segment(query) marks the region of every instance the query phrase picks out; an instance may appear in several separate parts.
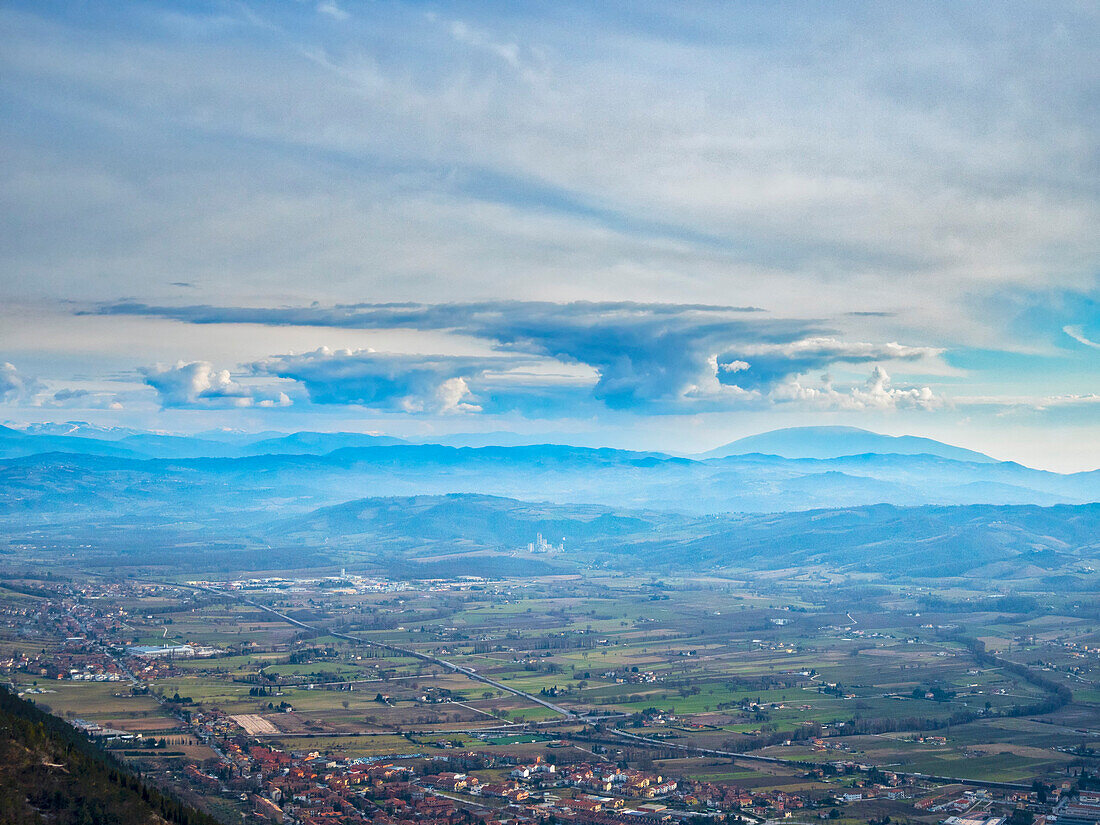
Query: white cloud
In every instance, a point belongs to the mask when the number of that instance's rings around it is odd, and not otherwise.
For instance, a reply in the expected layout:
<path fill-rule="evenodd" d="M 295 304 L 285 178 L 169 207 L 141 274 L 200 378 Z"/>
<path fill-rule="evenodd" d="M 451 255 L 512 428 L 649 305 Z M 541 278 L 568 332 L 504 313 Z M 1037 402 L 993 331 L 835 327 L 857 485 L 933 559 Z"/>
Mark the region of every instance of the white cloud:
<path fill-rule="evenodd" d="M 339 21 L 344 21 L 349 18 L 349 14 L 338 6 L 334 0 L 325 0 L 317 4 L 317 12 L 328 16 Z"/>
<path fill-rule="evenodd" d="M 759 355 L 781 355 L 789 359 L 795 359 L 809 355 L 834 361 L 857 362 L 883 360 L 913 360 L 934 358 L 944 352 L 943 348 L 910 346 L 892 342 L 879 344 L 855 341 L 849 342 L 826 336 L 811 336 L 794 341 L 776 344 L 753 344 L 739 348 L 738 352 L 748 357 Z"/>
<path fill-rule="evenodd" d="M 797 403 L 811 409 L 863 411 L 873 410 L 886 411 L 901 409 L 931 410 L 944 406 L 943 398 L 937 397 L 929 387 L 896 388 L 891 386 L 890 377 L 881 366 L 875 365 L 866 383 L 841 390 L 836 388 L 826 376 L 822 387 L 805 386 L 796 379 L 777 386 L 768 396 L 769 400 L 776 404 Z"/>
<path fill-rule="evenodd" d="M 927 387 L 895 388 L 890 385 L 890 377 L 882 366 L 875 366 L 865 386 L 853 388 L 850 394 L 856 402 L 868 408 L 879 409 L 913 408 L 920 409 L 931 409 L 941 405 L 942 401 Z"/>
<path fill-rule="evenodd" d="M 987 407 L 997 409 L 1000 416 L 1022 411 L 1045 411 L 1078 408 L 1085 410 L 1094 407 L 1100 407 L 1100 393 L 1067 393 L 1058 395 L 1034 396 L 997 396 L 993 395 L 979 396 L 960 396 L 954 400 L 961 407 Z"/>
<path fill-rule="evenodd" d="M 485 32 L 474 28 L 462 21 L 453 21 L 450 26 L 451 36 L 458 42 L 489 52 L 515 68 L 520 68 L 519 50 L 518 44 L 511 42 L 507 43 L 495 41 L 492 37 Z"/>
<path fill-rule="evenodd" d="M 1093 341 L 1085 336 L 1082 327 L 1073 325 L 1068 325 L 1063 327 L 1063 332 L 1071 338 L 1084 345 L 1096 349 L 1100 349 L 1100 342 Z"/>
<path fill-rule="evenodd" d="M 421 411 L 440 382 L 449 378 L 480 379 L 486 371 L 508 370 L 538 362 L 588 366 L 595 378 L 591 396 L 611 408 L 664 413 L 687 407 L 737 406 L 792 378 L 839 363 L 853 364 L 886 361 L 925 361 L 924 367 L 938 367 L 941 348 L 849 341 L 819 334 L 821 323 L 779 318 L 751 307 L 625 302 L 544 302 L 488 301 L 450 304 L 360 304 L 269 308 L 198 306 L 158 307 L 129 303 L 101 307 L 99 311 L 111 315 L 149 315 L 202 324 L 250 323 L 281 327 L 314 326 L 335 328 L 445 330 L 454 334 L 491 341 L 497 350 L 511 354 L 494 360 L 322 350 L 301 357 L 283 356 L 258 363 L 259 371 L 304 382 L 317 403 L 390 403 L 403 397 L 402 409 Z"/>
<path fill-rule="evenodd" d="M 731 373 L 744 371 L 749 369 L 751 365 L 747 362 L 742 360 L 736 360 L 720 364 L 717 362 L 717 358 L 715 355 L 714 363 L 716 371 Z"/>
<path fill-rule="evenodd" d="M 246 407 L 258 404 L 265 407 L 290 405 L 291 399 L 283 392 L 271 393 L 255 387 L 247 387 L 234 380 L 228 369 L 217 370 L 209 361 L 184 362 L 179 360 L 174 366 L 158 365 L 140 370 L 145 382 L 156 390 L 164 407 L 212 407 L 225 406 Z"/>
<path fill-rule="evenodd" d="M 44 389 L 43 384 L 36 379 L 23 373 L 12 364 L 4 361 L 0 366 L 0 401 L 7 403 L 27 403 L 32 401 L 38 393 Z"/>
<path fill-rule="evenodd" d="M 439 386 L 436 392 L 440 411 L 444 413 L 463 412 L 480 412 L 482 407 L 469 403 L 465 400 L 471 398 L 472 394 L 464 378 L 460 377 L 454 377 L 445 380 Z"/>
<path fill-rule="evenodd" d="M 289 396 L 285 392 L 280 392 L 273 398 L 266 398 L 259 401 L 257 406 L 266 408 L 275 407 L 283 407 L 290 406 L 292 402 Z"/>
<path fill-rule="evenodd" d="M 253 373 L 301 382 L 314 404 L 359 405 L 373 409 L 399 411 L 411 414 L 434 413 L 438 414 L 475 413 L 483 410 L 469 384 L 474 379 L 484 384 L 486 375 L 506 376 L 511 369 L 528 365 L 532 359 L 512 356 L 479 357 L 380 353 L 370 349 L 355 350 L 321 348 L 312 352 L 273 356 L 250 365 Z"/>

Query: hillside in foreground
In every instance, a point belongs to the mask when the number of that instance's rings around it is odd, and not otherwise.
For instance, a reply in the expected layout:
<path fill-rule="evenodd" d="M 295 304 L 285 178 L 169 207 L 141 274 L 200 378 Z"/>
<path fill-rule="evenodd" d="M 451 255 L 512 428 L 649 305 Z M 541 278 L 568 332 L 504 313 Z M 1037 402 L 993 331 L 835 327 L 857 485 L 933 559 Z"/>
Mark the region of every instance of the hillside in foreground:
<path fill-rule="evenodd" d="M 135 774 L 58 717 L 51 716 L 5 689 L 0 689 L 0 825 L 36 825 L 40 823 L 136 825 L 215 825 L 216 820 L 147 785 Z"/>

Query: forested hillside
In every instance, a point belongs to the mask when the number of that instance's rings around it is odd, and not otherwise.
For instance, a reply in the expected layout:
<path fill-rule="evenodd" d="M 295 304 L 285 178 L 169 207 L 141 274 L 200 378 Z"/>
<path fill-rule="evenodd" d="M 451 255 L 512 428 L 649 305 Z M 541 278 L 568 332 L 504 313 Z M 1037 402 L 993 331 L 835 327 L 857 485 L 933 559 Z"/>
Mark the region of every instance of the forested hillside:
<path fill-rule="evenodd" d="M 216 820 L 147 785 L 134 773 L 61 719 L 50 715 L 5 689 L 0 689 L 0 825 L 37 825 L 43 823 L 86 825 L 139 825 L 169 823 L 180 825 L 216 825 Z"/>

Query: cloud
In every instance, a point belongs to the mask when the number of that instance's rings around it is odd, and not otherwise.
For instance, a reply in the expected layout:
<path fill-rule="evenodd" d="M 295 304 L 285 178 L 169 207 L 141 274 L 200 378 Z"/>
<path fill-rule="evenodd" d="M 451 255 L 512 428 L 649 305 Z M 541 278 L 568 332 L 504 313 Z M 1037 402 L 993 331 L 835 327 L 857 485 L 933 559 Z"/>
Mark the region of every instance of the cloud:
<path fill-rule="evenodd" d="M 108 409 L 117 399 L 115 392 L 67 387 L 55 389 L 34 377 L 26 375 L 9 362 L 2 362 L 0 366 L 0 402 L 38 407 L 50 407 L 92 409 Z"/>
<path fill-rule="evenodd" d="M 412 318 L 405 329 L 471 331 L 503 356 L 536 357 L 591 373 L 588 380 L 459 375 L 469 393 L 456 403 L 542 415 L 579 410 L 696 411 L 760 404 L 792 383 L 823 392 L 813 373 L 846 363 L 867 374 L 877 362 L 829 353 L 761 350 L 817 338 L 972 349 L 965 392 L 1009 395 L 1094 391 L 1090 346 L 1070 341 L 1062 325 L 1097 343 L 1094 311 L 1063 312 L 1059 293 L 1096 294 L 1100 203 L 1093 58 L 1100 19 L 1089 4 L 1027 4 L 857 5 L 839 12 L 816 5 L 737 4 L 735 11 L 697 4 L 471 4 L 433 15 L 420 3 L 351 4 L 341 0 L 291 3 L 167 4 L 3 4 L 0 92 L 8 103 L 0 191 L 0 271 L 19 275 L 0 279 L 0 329 L 24 367 L 103 379 L 142 364 L 204 358 L 233 369 L 233 382 L 253 386 L 237 363 L 319 345 L 413 349 L 407 334 L 336 334 L 226 328 L 194 350 L 152 321 L 118 324 L 107 341 L 91 326 L 60 318 L 67 301 L 99 302 L 126 295 L 135 302 L 326 304 L 360 301 L 617 298 L 767 305 L 784 316 L 837 319 L 826 322 L 776 321 L 709 333 L 701 317 L 608 322 L 578 309 L 560 330 L 536 330 L 526 318 Z M 1048 370 L 1022 375 L 1004 351 L 1042 345 L 1053 351 Z M 1012 323 L 1020 308 L 991 300 L 1007 293 L 1052 310 L 1042 325 Z M 904 389 L 928 364 L 884 353 L 882 364 Z M 27 318 L 29 305 L 53 307 L 48 329 Z M 424 351 L 451 353 L 435 334 Z M 347 329 L 370 322 L 349 309 Z M 302 321 L 319 326 L 320 306 Z"/>
<path fill-rule="evenodd" d="M 890 377 L 882 366 L 875 366 L 866 384 L 861 388 L 853 388 L 849 393 L 856 403 L 866 408 L 881 409 L 913 408 L 918 409 L 932 409 L 942 405 L 942 401 L 927 387 L 893 388 L 890 384 Z"/>
<path fill-rule="evenodd" d="M 496 41 L 485 32 L 474 28 L 462 21 L 453 21 L 450 26 L 450 35 L 458 42 L 485 51 L 499 58 L 514 68 L 520 68 L 520 46 L 513 42 L 504 43 Z"/>
<path fill-rule="evenodd" d="M 1071 338 L 1084 345 L 1091 348 L 1100 349 L 1100 342 L 1092 340 L 1086 337 L 1082 327 L 1075 325 L 1068 325 L 1063 327 L 1063 332 Z"/>
<path fill-rule="evenodd" d="M 44 389 L 44 385 L 36 379 L 23 373 L 12 364 L 4 361 L 0 366 L 0 401 L 7 403 L 27 403 L 33 401 L 37 394 Z"/>
<path fill-rule="evenodd" d="M 891 386 L 890 375 L 880 366 L 875 366 L 866 382 L 861 386 L 855 386 L 842 390 L 835 388 L 828 376 L 823 376 L 823 387 L 807 387 L 795 380 L 776 386 L 768 396 L 769 401 L 777 404 L 796 403 L 815 409 L 861 411 L 871 410 L 886 411 L 901 409 L 932 410 L 944 406 L 943 398 L 937 397 L 929 387 L 896 388 Z"/>
<path fill-rule="evenodd" d="M 203 361 L 186 362 L 180 361 L 173 366 L 158 365 L 140 370 L 146 384 L 155 389 L 163 407 L 246 407 L 255 405 L 266 407 L 291 405 L 290 398 L 283 392 L 270 392 L 257 388 L 244 386 L 233 379 L 228 370 L 216 370 L 211 362 Z"/>
<path fill-rule="evenodd" d="M 275 326 L 308 326 L 359 329 L 378 329 L 402 327 L 425 329 L 451 329 L 487 337 L 494 335 L 494 329 L 506 329 L 529 320 L 532 326 L 537 319 L 591 319 L 624 317 L 685 318 L 721 318 L 766 313 L 764 308 L 748 305 L 614 301 L 580 301 L 566 302 L 499 300 L 459 303 L 394 302 L 274 307 L 239 307 L 208 305 L 157 306 L 136 302 L 105 303 L 91 310 L 77 310 L 76 315 L 85 314 L 158 317 L 196 324 L 248 323 Z"/>
<path fill-rule="evenodd" d="M 658 3 L 635 15 L 573 4 L 468 7 L 461 22 L 429 18 L 418 4 L 381 4 L 341 25 L 318 25 L 318 3 L 232 5 L 132 18 L 120 4 L 100 4 L 80 17 L 27 4 L 4 12 L 6 43 L 0 73 L 21 127 L 5 133 L 5 153 L 14 159 L 0 199 L 9 227 L 3 264 L 20 273 L 20 293 L 92 300 L 119 293 L 158 301 L 156 288 L 140 280 L 151 260 L 161 260 L 165 279 L 196 280 L 209 295 L 281 295 L 348 301 L 350 289 L 387 299 L 431 294 L 445 300 L 501 294 L 566 298 L 635 295 L 698 300 L 730 290 L 752 304 L 771 300 L 796 312 L 903 309 L 901 322 L 971 336 L 996 335 L 1004 325 L 958 297 L 1044 283 L 1079 289 L 1094 283 L 1097 251 L 1096 131 L 1089 120 L 1096 79 L 1080 69 L 1092 54 L 1097 18 L 1077 6 L 1014 6 L 1011 14 L 977 3 L 958 11 L 884 13 L 871 4 L 836 15 L 812 8 L 736 12 L 682 12 Z M 541 73 L 534 83 L 508 65 L 537 55 Z M 111 152 L 124 136 L 136 151 Z"/>
<path fill-rule="evenodd" d="M 715 384 L 714 355 L 739 340 L 759 342 L 789 342 L 822 330 L 818 324 L 767 318 L 757 307 L 619 302 L 579 302 L 563 303 L 505 301 L 458 304 L 362 304 L 327 307 L 231 308 L 205 306 L 159 307 L 125 303 L 100 308 L 99 313 L 121 315 L 151 315 L 195 323 L 250 323 L 368 329 L 406 329 L 445 331 L 489 341 L 496 349 L 525 357 L 536 356 L 593 368 L 598 378 L 591 390 L 594 397 L 614 409 L 675 405 L 700 396 L 701 389 Z"/>
<path fill-rule="evenodd" d="M 379 410 L 419 414 L 481 413 L 484 408 L 473 387 L 486 386 L 485 377 L 491 373 L 501 376 L 531 360 L 511 357 L 493 357 L 487 358 L 435 355 L 425 356 L 375 352 L 371 350 L 335 350 L 321 348 L 310 353 L 274 356 L 251 364 L 250 369 L 255 374 L 294 380 L 304 385 L 312 403 L 359 405 Z"/>
<path fill-rule="evenodd" d="M 57 391 L 53 395 L 53 401 L 60 403 L 64 403 L 86 398 L 91 395 L 90 391 L 82 389 L 62 389 Z"/>
<path fill-rule="evenodd" d="M 539 359 L 589 368 L 595 376 L 590 396 L 612 409 L 663 412 L 736 406 L 754 393 L 764 394 L 797 375 L 838 364 L 931 360 L 941 355 L 941 349 L 890 343 L 848 342 L 818 322 L 775 318 L 755 307 L 621 302 L 580 302 L 564 303 L 503 301 L 456 304 L 359 304 L 328 307 L 234 308 L 203 306 L 160 307 L 123 303 L 98 309 L 103 314 L 159 316 L 198 324 L 245 323 L 366 329 L 405 329 L 448 332 L 488 341 L 505 360 L 493 363 L 435 356 L 390 356 L 320 352 L 305 356 L 285 356 L 258 364 L 259 371 L 304 382 L 316 403 L 388 404 L 390 399 L 407 396 L 429 407 L 427 385 L 434 391 L 446 379 L 480 380 L 487 369 L 507 369 Z M 344 386 L 335 380 L 344 371 Z"/>
<path fill-rule="evenodd" d="M 1040 411 L 1054 408 L 1071 407 L 1093 407 L 1100 408 L 1100 394 L 1094 393 L 1082 393 L 1080 394 L 1066 394 L 1049 396 L 1033 399 L 1028 402 L 1031 407 Z"/>
<path fill-rule="evenodd" d="M 316 8 L 318 13 L 328 16 L 339 21 L 344 21 L 348 19 L 350 15 L 344 10 L 339 7 L 334 0 L 323 0 L 323 2 L 318 3 Z"/>
<path fill-rule="evenodd" d="M 847 342 L 829 336 L 810 336 L 786 343 L 774 344 L 749 344 L 719 357 L 720 380 L 748 389 L 773 387 L 790 376 L 818 371 L 839 363 L 855 364 L 885 361 L 915 361 L 935 359 L 944 352 L 939 348 L 906 346 L 895 342 L 877 344 L 866 342 Z M 741 365 L 737 371 L 731 371 L 723 368 L 726 363 Z"/>
<path fill-rule="evenodd" d="M 453 377 L 445 380 L 438 386 L 435 395 L 440 411 L 445 413 L 456 412 L 480 412 L 482 408 L 466 401 L 472 394 L 464 377 Z"/>
<path fill-rule="evenodd" d="M 65 387 L 54 391 L 51 395 L 45 396 L 40 395 L 35 401 L 36 405 L 47 407 L 80 409 L 84 410 L 101 409 L 119 410 L 123 408 L 119 397 L 115 391 L 97 389 L 93 390 L 78 388 Z"/>
<path fill-rule="evenodd" d="M 989 408 L 997 410 L 999 416 L 1017 412 L 1040 412 L 1077 409 L 1091 413 L 1100 410 L 1100 393 L 1067 393 L 1058 395 L 1034 396 L 966 396 L 955 399 L 958 406 L 978 408 Z"/>

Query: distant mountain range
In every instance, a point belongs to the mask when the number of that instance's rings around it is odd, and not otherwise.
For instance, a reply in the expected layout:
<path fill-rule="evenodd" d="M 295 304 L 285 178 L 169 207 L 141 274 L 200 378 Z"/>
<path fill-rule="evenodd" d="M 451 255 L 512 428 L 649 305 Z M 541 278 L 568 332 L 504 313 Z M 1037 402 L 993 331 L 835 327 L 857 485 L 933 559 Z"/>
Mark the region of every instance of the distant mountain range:
<path fill-rule="evenodd" d="M 1037 470 L 926 439 L 894 438 L 848 428 L 787 429 L 735 442 L 709 458 L 557 445 L 463 447 L 407 443 L 395 438 L 351 433 L 213 433 L 195 437 L 76 426 L 22 430 L 0 426 L 0 529 L 12 548 L 74 548 L 69 552 L 144 555 L 181 565 L 298 566 L 313 553 L 366 553 L 395 562 L 503 552 L 523 547 L 539 532 L 568 548 L 562 559 L 543 557 L 538 565 L 624 564 L 624 554 L 651 567 L 768 569 L 817 565 L 909 575 L 923 571 L 976 571 L 1063 570 L 1097 557 L 1100 471 L 1067 475 Z"/>
<path fill-rule="evenodd" d="M 740 439 L 703 454 L 699 458 L 723 457 L 756 453 L 791 458 L 810 458 L 825 459 L 864 454 L 928 455 L 968 462 L 995 462 L 996 460 L 982 453 L 946 444 L 931 439 L 911 436 L 888 436 L 853 427 L 837 426 L 819 426 L 781 429 Z"/>
<path fill-rule="evenodd" d="M 0 426 L 0 459 L 49 452 L 155 458 L 236 457 L 269 454 L 325 454 L 339 449 L 407 444 L 465 447 L 516 447 L 546 445 L 548 441 L 505 432 L 443 436 L 435 440 L 420 439 L 412 441 L 391 436 L 343 432 L 247 433 L 228 431 L 211 431 L 190 436 L 142 431 L 118 427 L 100 427 L 83 422 L 33 424 L 22 428 Z M 853 427 L 830 426 L 787 428 L 743 438 L 692 458 L 701 459 L 757 454 L 794 458 L 826 459 L 874 453 L 881 455 L 929 455 L 963 462 L 996 463 L 996 459 L 982 453 L 916 436 L 888 436 Z"/>
<path fill-rule="evenodd" d="M 898 439 L 857 430 L 810 428 L 765 434 L 749 444 L 820 450 L 843 443 L 861 448 L 870 443 L 922 452 L 863 452 L 827 458 L 792 458 L 756 451 L 717 458 L 687 458 L 658 453 L 553 445 L 470 448 L 408 443 L 390 437 L 348 433 L 302 433 L 218 442 L 204 438 L 147 433 L 114 434 L 113 440 L 0 429 L 0 511 L 50 512 L 62 517 L 91 508 L 171 513 L 202 506 L 215 512 L 265 509 L 273 503 L 296 512 L 363 497 L 474 493 L 533 500 L 698 513 L 791 511 L 885 503 L 898 506 L 982 504 L 1081 504 L 1100 500 L 1100 471 L 1067 475 L 1037 470 L 924 439 Z"/>
<path fill-rule="evenodd" d="M 292 434 L 270 433 L 246 434 L 241 433 L 215 432 L 192 436 L 145 432 L 124 428 L 100 428 L 81 422 L 71 422 L 64 424 L 33 425 L 25 429 L 0 426 L 0 458 L 19 457 L 51 452 L 142 458 L 210 458 L 241 457 L 270 454 L 322 454 L 349 447 L 388 446 L 408 443 L 399 438 L 356 433 L 297 432 Z"/>

